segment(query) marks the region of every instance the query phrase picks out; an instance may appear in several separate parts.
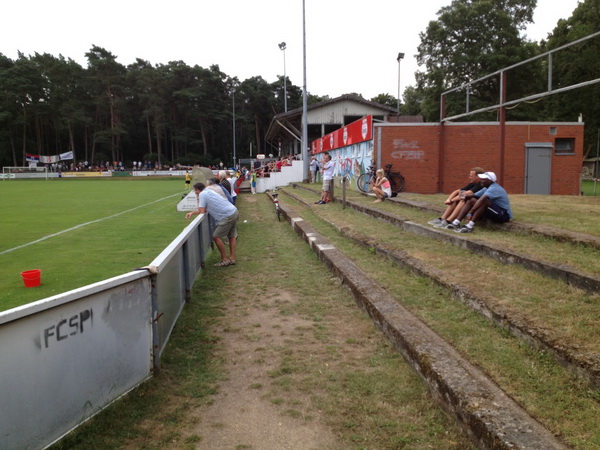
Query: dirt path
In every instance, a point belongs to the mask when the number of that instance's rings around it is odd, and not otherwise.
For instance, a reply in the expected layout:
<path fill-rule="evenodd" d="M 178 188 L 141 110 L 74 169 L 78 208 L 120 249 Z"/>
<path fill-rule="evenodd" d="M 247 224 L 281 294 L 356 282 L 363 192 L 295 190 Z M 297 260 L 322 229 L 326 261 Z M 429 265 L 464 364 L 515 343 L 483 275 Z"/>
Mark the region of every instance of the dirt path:
<path fill-rule="evenodd" d="M 219 389 L 210 406 L 199 408 L 194 412 L 199 424 L 191 431 L 202 438 L 195 448 L 204 449 L 331 449 L 344 447 L 329 428 L 322 424 L 322 413 L 310 406 L 310 393 L 305 394 L 307 398 L 298 398 L 298 392 L 274 397 L 271 386 L 286 354 L 290 355 L 290 342 L 303 341 L 303 351 L 316 356 L 323 353 L 322 343 L 306 337 L 313 328 L 314 322 L 301 317 L 298 308 L 302 298 L 289 292 L 283 291 L 272 283 L 266 283 L 261 287 L 259 296 L 251 295 L 238 297 L 226 303 L 221 322 L 216 332 L 221 345 L 219 357 L 223 360 L 226 377 L 220 384 Z M 230 271 L 227 283 L 231 286 L 243 286 L 251 282 L 246 271 Z M 255 254 L 260 260 L 255 262 L 266 266 L 276 256 L 262 251 Z M 265 220 L 258 214 L 249 213 L 244 220 L 255 222 Z M 238 260 L 242 265 L 251 258 L 246 250 Z M 247 202 L 256 203 L 258 197 L 244 196 Z M 332 322 L 329 327 L 338 328 Z"/>
<path fill-rule="evenodd" d="M 282 317 L 275 309 L 279 303 L 298 301 L 290 295 L 280 293 L 261 303 L 260 309 L 244 298 L 231 304 L 227 308 L 223 322 L 223 331 L 219 333 L 222 343 L 227 379 L 222 382 L 211 406 L 197 410 L 199 424 L 193 432 L 203 437 L 197 448 L 205 449 L 325 449 L 342 448 L 331 431 L 320 423 L 319 413 L 312 412 L 313 418 L 307 421 L 282 413 L 282 408 L 265 397 L 264 389 L 271 383 L 270 372 L 278 369 L 280 362 L 279 350 L 283 347 L 288 336 L 293 336 L 297 329 L 312 328 L 311 322 L 295 316 Z"/>

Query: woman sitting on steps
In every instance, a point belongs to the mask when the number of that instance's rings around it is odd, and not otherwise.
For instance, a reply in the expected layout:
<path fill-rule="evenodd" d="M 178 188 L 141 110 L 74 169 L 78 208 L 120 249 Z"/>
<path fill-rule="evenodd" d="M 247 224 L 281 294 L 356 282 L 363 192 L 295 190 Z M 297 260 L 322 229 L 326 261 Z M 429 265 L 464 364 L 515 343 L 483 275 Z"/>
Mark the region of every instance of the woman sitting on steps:
<path fill-rule="evenodd" d="M 390 198 L 392 193 L 390 181 L 385 177 L 383 168 L 376 171 L 376 179 L 372 189 L 375 194 L 377 198 L 374 202 L 378 203 L 383 201 L 387 198 Z"/>

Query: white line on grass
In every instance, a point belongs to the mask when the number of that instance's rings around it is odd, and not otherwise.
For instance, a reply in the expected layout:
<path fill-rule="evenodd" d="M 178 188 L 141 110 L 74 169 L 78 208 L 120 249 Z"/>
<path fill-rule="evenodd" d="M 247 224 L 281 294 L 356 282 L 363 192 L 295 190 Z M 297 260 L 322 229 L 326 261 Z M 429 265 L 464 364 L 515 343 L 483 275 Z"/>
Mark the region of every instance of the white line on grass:
<path fill-rule="evenodd" d="M 43 241 L 56 236 L 69 232 L 88 225 L 96 223 L 119 216 L 153 204 L 170 198 L 181 194 L 174 194 L 169 196 L 168 196 L 137 207 L 114 214 L 103 218 L 88 222 L 80 224 L 70 228 L 54 233 L 33 241 L 0 252 L 0 255 L 14 251 Z"/>

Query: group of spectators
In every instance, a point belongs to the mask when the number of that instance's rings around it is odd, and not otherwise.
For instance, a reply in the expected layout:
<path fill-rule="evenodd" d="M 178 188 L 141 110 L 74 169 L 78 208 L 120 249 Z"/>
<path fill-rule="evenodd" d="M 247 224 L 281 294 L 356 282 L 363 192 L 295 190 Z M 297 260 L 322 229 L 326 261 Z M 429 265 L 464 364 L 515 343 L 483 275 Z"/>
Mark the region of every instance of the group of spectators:
<path fill-rule="evenodd" d="M 513 218 L 507 191 L 498 184 L 495 173 L 475 166 L 468 173 L 469 184 L 452 192 L 445 201 L 446 208 L 442 216 L 427 222 L 437 228 L 443 228 L 461 233 L 469 233 L 473 231 L 477 221 L 483 217 L 498 223 L 505 223 Z M 212 237 L 220 253 L 220 261 L 214 266 L 223 267 L 236 264 L 237 228 L 239 212 L 235 206 L 238 192 L 238 179 L 250 179 L 254 194 L 257 172 L 253 169 L 249 171 L 244 166 L 232 176 L 225 170 L 220 170 L 215 178 L 209 179 L 206 184 L 196 183 L 193 187 L 198 199 L 198 209 L 186 214 L 186 220 L 197 214 L 209 213 L 215 221 L 216 226 Z M 331 196 L 335 164 L 328 153 L 323 153 L 320 170 L 323 181 L 320 199 L 315 203 L 321 205 L 331 202 Z M 381 202 L 391 196 L 390 184 L 384 174 L 383 170 L 379 169 L 372 188 L 377 198 L 374 202 Z M 226 239 L 229 245 L 229 255 L 225 246 Z M 317 174 L 313 173 L 313 183 Z M 466 224 L 462 223 L 466 218 Z"/>
<path fill-rule="evenodd" d="M 122 161 L 116 161 L 112 162 L 106 161 L 90 162 L 86 161 L 70 162 L 63 161 L 55 163 L 47 164 L 48 168 L 54 172 L 63 172 L 70 171 L 74 172 L 85 171 L 126 171 Z"/>
<path fill-rule="evenodd" d="M 72 162 L 62 161 L 54 163 L 46 164 L 46 167 L 53 172 L 65 172 L 69 171 L 73 172 L 90 171 L 119 171 L 136 170 L 140 171 L 163 170 L 180 170 L 185 167 L 178 164 L 171 166 L 166 164 L 162 164 L 156 161 L 133 161 L 129 167 L 121 161 L 106 161 L 90 162 L 86 160 L 84 161 Z"/>
<path fill-rule="evenodd" d="M 278 159 L 274 159 L 266 162 L 263 161 L 261 165 L 252 169 L 256 174 L 257 177 L 269 177 L 271 173 L 277 172 L 281 171 L 283 167 L 291 166 L 293 161 L 297 159 L 296 155 L 288 155 L 290 156 L 285 156 Z"/>
<path fill-rule="evenodd" d="M 461 233 L 469 233 L 473 231 L 476 223 L 479 219 L 484 218 L 491 220 L 497 223 L 506 223 L 513 217 L 507 192 L 503 187 L 498 184 L 496 174 L 478 167 L 473 167 L 469 173 L 469 183 L 465 186 L 452 192 L 445 202 L 446 208 L 442 216 L 427 222 L 437 228 L 442 228 Z M 463 218 L 467 222 L 462 225 Z"/>
<path fill-rule="evenodd" d="M 446 208 L 441 216 L 428 222 L 428 223 L 437 228 L 442 228 L 461 233 L 469 233 L 473 231 L 477 221 L 483 218 L 499 223 L 506 223 L 513 218 L 507 191 L 497 183 L 497 178 L 494 172 L 486 171 L 480 167 L 475 167 L 470 170 L 468 175 L 469 183 L 462 188 L 454 190 L 445 201 Z M 384 169 L 377 169 L 376 177 L 372 184 L 372 190 L 376 197 L 375 203 L 379 203 L 392 196 L 390 181 L 385 176 Z M 461 225 L 464 219 L 466 224 Z"/>
<path fill-rule="evenodd" d="M 508 195 L 505 189 L 497 183 L 497 178 L 495 172 L 487 171 L 480 167 L 475 167 L 470 170 L 468 175 L 469 183 L 463 187 L 452 192 L 445 201 L 446 208 L 441 216 L 428 222 L 436 228 L 442 228 L 461 233 L 469 233 L 473 231 L 477 221 L 483 218 L 499 223 L 505 223 L 511 220 L 513 216 Z M 313 156 L 310 163 L 311 181 L 315 182 L 318 172 L 322 174 L 323 182 L 320 199 L 314 204 L 322 205 L 330 202 L 335 164 L 328 153 L 324 153 L 320 164 Z M 391 183 L 385 176 L 384 169 L 377 169 L 376 178 L 372 182 L 372 190 L 376 197 L 375 203 L 383 202 L 392 195 Z M 461 224 L 464 219 L 466 224 Z"/>

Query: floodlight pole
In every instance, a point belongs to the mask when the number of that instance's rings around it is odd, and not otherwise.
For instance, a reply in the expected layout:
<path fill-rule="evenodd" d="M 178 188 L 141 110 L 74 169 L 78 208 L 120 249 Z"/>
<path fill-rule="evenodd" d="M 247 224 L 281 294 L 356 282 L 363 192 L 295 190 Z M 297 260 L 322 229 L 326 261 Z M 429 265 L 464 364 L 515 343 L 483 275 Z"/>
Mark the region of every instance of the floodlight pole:
<path fill-rule="evenodd" d="M 397 59 L 398 65 L 398 85 L 397 106 L 397 114 L 400 115 L 400 80 L 401 70 L 400 72 L 401 61 L 404 57 L 404 53 L 398 53 Z"/>
<path fill-rule="evenodd" d="M 308 156 L 308 143 L 307 120 L 307 91 L 306 68 L 306 25 L 305 4 L 305 0 L 303 0 L 302 3 L 303 31 L 303 102 L 302 125 L 301 153 L 303 162 L 303 180 L 308 180 L 309 165 Z"/>
<path fill-rule="evenodd" d="M 280 42 L 282 43 L 278 44 L 279 48 L 283 51 L 284 69 L 284 111 L 286 112 L 288 111 L 287 102 L 287 82 L 286 77 L 286 62 L 285 57 L 286 43 L 284 42 Z"/>
<path fill-rule="evenodd" d="M 235 134 L 236 128 L 235 106 L 235 87 L 234 85 L 232 92 L 232 106 L 233 126 L 232 124 L 233 132 L 233 167 L 235 171 L 237 169 L 236 164 L 236 132 Z"/>

